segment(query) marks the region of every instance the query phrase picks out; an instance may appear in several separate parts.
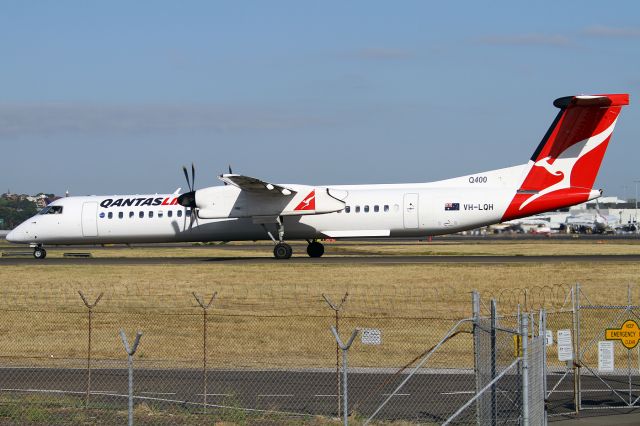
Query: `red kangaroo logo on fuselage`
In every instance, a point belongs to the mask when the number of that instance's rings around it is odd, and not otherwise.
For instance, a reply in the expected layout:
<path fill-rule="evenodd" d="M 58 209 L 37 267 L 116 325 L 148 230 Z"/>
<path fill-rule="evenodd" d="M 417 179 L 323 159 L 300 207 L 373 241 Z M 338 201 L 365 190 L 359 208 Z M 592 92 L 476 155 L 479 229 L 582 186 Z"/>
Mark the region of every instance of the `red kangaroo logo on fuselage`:
<path fill-rule="evenodd" d="M 295 211 L 300 211 L 315 210 L 315 190 L 312 190 L 298 205 L 294 210 Z"/>

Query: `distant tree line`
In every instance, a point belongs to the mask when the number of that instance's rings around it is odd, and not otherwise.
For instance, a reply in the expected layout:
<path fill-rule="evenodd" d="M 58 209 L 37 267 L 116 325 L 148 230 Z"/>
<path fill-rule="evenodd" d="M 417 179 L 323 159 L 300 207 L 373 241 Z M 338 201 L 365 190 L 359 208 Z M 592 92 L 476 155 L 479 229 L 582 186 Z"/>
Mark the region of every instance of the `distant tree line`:
<path fill-rule="evenodd" d="M 38 209 L 35 203 L 28 200 L 12 200 L 4 198 L 0 198 L 0 223 L 0 229 L 12 229 L 30 217 L 36 214 Z"/>

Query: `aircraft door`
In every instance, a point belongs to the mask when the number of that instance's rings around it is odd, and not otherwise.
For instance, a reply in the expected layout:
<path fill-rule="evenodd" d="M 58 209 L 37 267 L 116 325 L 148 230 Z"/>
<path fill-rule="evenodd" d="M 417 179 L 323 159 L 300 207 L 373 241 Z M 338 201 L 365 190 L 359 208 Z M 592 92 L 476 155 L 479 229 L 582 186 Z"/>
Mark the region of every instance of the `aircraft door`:
<path fill-rule="evenodd" d="M 94 237 L 98 235 L 97 224 L 97 209 L 98 205 L 97 202 L 87 202 L 83 203 L 82 210 L 82 232 L 84 237 Z"/>
<path fill-rule="evenodd" d="M 416 229 L 419 227 L 418 202 L 418 193 L 405 193 L 404 196 L 404 206 L 403 210 L 404 218 L 404 229 Z"/>

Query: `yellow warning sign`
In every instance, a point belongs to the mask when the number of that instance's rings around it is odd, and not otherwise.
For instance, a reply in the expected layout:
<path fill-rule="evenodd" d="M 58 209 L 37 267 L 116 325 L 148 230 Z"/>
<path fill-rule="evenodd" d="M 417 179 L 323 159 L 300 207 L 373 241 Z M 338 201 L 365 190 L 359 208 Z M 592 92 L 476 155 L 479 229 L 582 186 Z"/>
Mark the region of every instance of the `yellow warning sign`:
<path fill-rule="evenodd" d="M 620 340 L 624 346 L 628 349 L 632 349 L 637 346 L 640 339 L 640 328 L 637 323 L 633 320 L 628 320 L 623 323 L 622 328 L 616 329 L 606 329 L 605 334 L 606 340 Z"/>
<path fill-rule="evenodd" d="M 522 336 L 518 335 L 513 335 L 513 345 L 514 357 L 518 357 L 522 356 L 522 351 L 523 353 L 522 346 Z"/>

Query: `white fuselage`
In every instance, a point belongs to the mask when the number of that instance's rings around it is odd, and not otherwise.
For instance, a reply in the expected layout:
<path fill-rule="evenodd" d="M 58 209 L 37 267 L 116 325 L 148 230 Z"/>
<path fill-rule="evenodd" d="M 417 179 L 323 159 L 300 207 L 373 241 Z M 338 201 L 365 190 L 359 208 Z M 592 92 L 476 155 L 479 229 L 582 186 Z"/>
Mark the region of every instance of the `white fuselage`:
<path fill-rule="evenodd" d="M 330 213 L 282 216 L 286 239 L 346 238 L 353 237 L 418 237 L 446 234 L 499 222 L 531 164 L 530 164 L 429 183 L 314 187 L 317 192 L 329 190 L 332 194 L 340 194 L 343 204 L 339 210 Z M 15 229 L 8 237 L 9 241 L 37 244 L 77 244 L 257 240 L 269 239 L 267 231 L 275 233 L 275 224 L 262 224 L 252 216 L 242 217 L 243 208 L 241 190 L 230 185 L 214 187 L 219 197 L 231 200 L 236 213 L 224 218 L 210 219 L 200 218 L 191 225 L 189 210 L 176 203 L 177 194 L 130 195 L 71 197 L 59 199 L 49 206 L 62 206 L 62 213 L 38 214 Z M 302 186 L 288 185 L 296 189 Z"/>
<path fill-rule="evenodd" d="M 446 234 L 524 217 L 582 203 L 600 197 L 601 191 L 592 188 L 622 106 L 629 104 L 629 94 L 564 96 L 553 102 L 560 111 L 527 164 L 427 183 L 375 185 L 326 186 L 282 185 L 230 172 L 219 176 L 224 185 L 194 190 L 195 166 L 191 166 L 191 179 L 186 167 L 182 168 L 190 190 L 183 194 L 166 194 L 101 197 L 71 197 L 57 200 L 7 235 L 7 241 L 34 244 L 34 258 L 46 258 L 46 251 L 39 250 L 43 244 L 74 244 L 203 241 L 259 240 L 271 238 L 275 243 L 274 256 L 279 259 L 291 258 L 291 249 L 285 239 L 305 239 L 371 237 L 419 237 Z M 310 241 L 307 251 L 310 257 L 320 257 L 324 251 L 320 243 Z"/>

